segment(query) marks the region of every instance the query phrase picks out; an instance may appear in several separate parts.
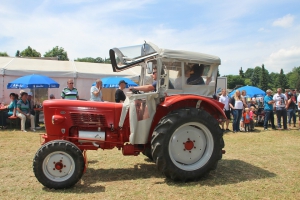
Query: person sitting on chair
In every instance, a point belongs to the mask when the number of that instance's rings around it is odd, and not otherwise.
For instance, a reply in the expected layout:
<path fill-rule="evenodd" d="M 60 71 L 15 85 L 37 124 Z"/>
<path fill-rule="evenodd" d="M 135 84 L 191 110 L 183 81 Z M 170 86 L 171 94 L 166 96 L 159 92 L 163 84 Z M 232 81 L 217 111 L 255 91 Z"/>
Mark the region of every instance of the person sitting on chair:
<path fill-rule="evenodd" d="M 204 65 L 202 63 L 199 67 L 199 64 L 194 64 L 191 71 L 193 71 L 190 76 L 187 80 L 187 84 L 190 85 L 204 85 L 205 83 L 202 77 L 204 69 Z"/>

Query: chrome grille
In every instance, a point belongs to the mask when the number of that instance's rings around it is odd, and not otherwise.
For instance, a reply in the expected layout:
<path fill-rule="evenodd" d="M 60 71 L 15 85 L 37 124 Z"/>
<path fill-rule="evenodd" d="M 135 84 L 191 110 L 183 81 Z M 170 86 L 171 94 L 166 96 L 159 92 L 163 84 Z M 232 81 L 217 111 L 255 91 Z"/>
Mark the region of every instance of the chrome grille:
<path fill-rule="evenodd" d="M 106 122 L 105 116 L 103 115 L 98 114 L 94 114 L 76 113 L 70 113 L 71 118 L 74 126 L 94 127 L 103 127 L 107 125 Z"/>

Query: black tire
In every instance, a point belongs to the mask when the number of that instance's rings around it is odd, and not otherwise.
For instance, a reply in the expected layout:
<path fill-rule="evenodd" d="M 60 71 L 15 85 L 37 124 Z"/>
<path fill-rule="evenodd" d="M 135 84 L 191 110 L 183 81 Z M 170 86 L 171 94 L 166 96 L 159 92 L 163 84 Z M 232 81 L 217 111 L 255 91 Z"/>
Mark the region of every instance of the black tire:
<path fill-rule="evenodd" d="M 223 133 L 219 126 L 218 121 L 205 111 L 194 108 L 187 108 L 174 111 L 162 118 L 153 133 L 151 143 L 153 159 L 156 164 L 159 171 L 160 171 L 166 176 L 174 180 L 185 181 L 189 181 L 198 180 L 202 177 L 207 176 L 210 171 L 216 169 L 218 161 L 222 158 L 222 149 L 224 146 Z"/>
<path fill-rule="evenodd" d="M 68 188 L 74 186 L 81 178 L 83 174 L 85 164 L 82 152 L 77 146 L 72 143 L 68 141 L 60 140 L 55 140 L 47 143 L 40 147 L 35 156 L 33 160 L 33 171 L 36 177 L 40 183 L 49 188 L 60 189 Z"/>
<path fill-rule="evenodd" d="M 142 152 L 143 154 L 144 155 L 150 159 L 152 162 L 153 160 L 152 153 L 151 152 L 151 148 L 150 147 L 146 147 L 144 151 Z"/>

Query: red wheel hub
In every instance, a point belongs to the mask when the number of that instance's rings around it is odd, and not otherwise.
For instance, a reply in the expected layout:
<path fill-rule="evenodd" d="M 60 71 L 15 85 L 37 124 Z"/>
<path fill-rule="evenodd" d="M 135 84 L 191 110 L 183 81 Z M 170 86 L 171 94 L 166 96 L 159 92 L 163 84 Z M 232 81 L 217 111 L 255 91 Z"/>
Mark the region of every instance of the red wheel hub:
<path fill-rule="evenodd" d="M 194 148 L 194 142 L 190 140 L 189 140 L 184 143 L 185 149 L 189 151 Z"/>
<path fill-rule="evenodd" d="M 55 162 L 55 169 L 57 170 L 61 170 L 63 168 L 63 164 L 61 162 L 57 162 L 56 164 Z"/>

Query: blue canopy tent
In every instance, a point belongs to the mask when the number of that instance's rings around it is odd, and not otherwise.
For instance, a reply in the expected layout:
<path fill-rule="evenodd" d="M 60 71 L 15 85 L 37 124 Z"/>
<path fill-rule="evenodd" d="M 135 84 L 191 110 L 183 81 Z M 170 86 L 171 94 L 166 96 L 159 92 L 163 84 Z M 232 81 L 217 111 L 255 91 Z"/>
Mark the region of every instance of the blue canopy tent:
<path fill-rule="evenodd" d="M 246 91 L 246 97 L 262 97 L 266 95 L 266 93 L 264 91 L 257 87 L 251 86 L 247 86 L 249 85 L 245 86 L 244 86 L 236 89 L 229 93 L 229 97 L 232 97 L 234 93 L 235 93 L 237 89 L 238 90 L 241 92 L 244 90 Z"/>
<path fill-rule="evenodd" d="M 126 88 L 137 86 L 139 85 L 137 84 L 130 79 L 129 78 L 117 77 L 106 77 L 101 79 L 102 81 L 103 88 L 117 88 L 119 87 L 119 83 L 122 79 L 123 80 L 128 84 L 126 84 Z M 91 85 L 94 86 L 96 83 L 95 82 Z"/>
<path fill-rule="evenodd" d="M 35 98 L 35 88 L 59 88 L 60 85 L 57 82 L 50 78 L 44 75 L 32 74 L 33 75 L 29 75 L 18 78 L 11 82 L 7 84 L 7 89 L 18 89 L 33 88 L 34 90 L 34 100 Z"/>
<path fill-rule="evenodd" d="M 57 82 L 50 78 L 46 76 L 42 75 L 32 74 L 33 75 L 29 75 L 18 78 L 11 82 L 7 84 L 7 89 L 17 89 L 34 88 L 59 88 L 59 84 Z"/>

